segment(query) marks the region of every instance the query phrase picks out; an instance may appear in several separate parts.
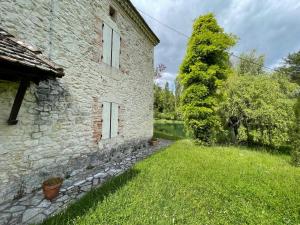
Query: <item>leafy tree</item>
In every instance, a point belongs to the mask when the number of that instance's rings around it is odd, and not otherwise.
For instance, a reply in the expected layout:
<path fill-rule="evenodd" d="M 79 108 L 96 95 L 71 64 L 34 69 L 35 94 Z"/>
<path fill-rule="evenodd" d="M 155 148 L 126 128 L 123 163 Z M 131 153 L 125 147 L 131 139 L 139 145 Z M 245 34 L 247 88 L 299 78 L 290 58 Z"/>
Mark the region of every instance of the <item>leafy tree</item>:
<path fill-rule="evenodd" d="M 159 86 L 159 85 L 155 83 L 154 86 L 154 110 L 156 115 L 160 113 L 166 113 L 173 112 L 174 110 L 174 100 L 175 102 L 173 93 L 169 90 L 169 83 L 166 83 L 165 87 L 164 89 Z M 156 69 L 155 71 L 155 75 L 154 79 L 157 80 L 159 80 L 166 69 L 166 66 L 163 64 L 159 64 Z"/>
<path fill-rule="evenodd" d="M 175 111 L 175 97 L 172 91 L 170 91 L 169 84 L 170 83 L 166 82 L 164 92 L 164 112 L 167 113 L 172 113 L 170 112 L 174 113 Z"/>
<path fill-rule="evenodd" d="M 263 74 L 263 70 L 265 57 L 264 55 L 258 55 L 256 52 L 256 50 L 253 50 L 249 53 L 243 53 L 240 55 L 240 59 L 238 64 L 237 67 L 237 73 L 240 75 L 259 75 Z"/>
<path fill-rule="evenodd" d="M 263 74 L 264 60 L 265 60 L 263 55 L 259 55 L 257 54 L 255 49 L 248 53 L 243 53 L 239 56 L 239 60 L 237 64 L 235 66 L 235 71 L 237 75 L 242 76 L 246 76 L 261 75 Z M 241 120 L 238 116 L 232 115 L 226 120 L 228 121 L 225 121 L 226 125 L 230 130 L 231 139 L 232 143 L 237 143 L 237 141 L 239 130 L 241 124 Z M 230 89 L 228 90 L 224 90 L 226 94 L 226 91 L 230 91 Z"/>
<path fill-rule="evenodd" d="M 292 54 L 289 54 L 284 60 L 284 65 L 277 70 L 282 73 L 287 75 L 291 80 L 299 84 L 300 84 L 300 51 L 297 52 Z"/>
<path fill-rule="evenodd" d="M 289 131 L 293 126 L 293 118 L 295 118 L 295 114 L 293 109 L 295 102 L 294 93 L 298 86 L 285 79 L 274 76 L 241 76 L 235 75 L 229 78 L 223 88 L 226 95 L 226 99 L 222 104 L 220 108 L 221 117 L 222 117 L 230 132 L 231 140 L 236 141 L 239 137 L 239 141 L 246 142 L 249 144 L 255 144 L 266 145 L 274 147 L 279 147 L 288 144 L 290 141 L 290 136 Z"/>
<path fill-rule="evenodd" d="M 183 89 L 181 101 L 183 116 L 186 125 L 192 132 L 195 138 L 202 142 L 207 143 L 211 142 L 211 140 L 214 128 L 218 125 L 218 121 L 215 109 L 217 102 L 217 90 L 220 85 L 227 77 L 230 72 L 228 49 L 236 43 L 236 38 L 232 35 L 226 34 L 222 28 L 218 25 L 214 15 L 211 13 L 200 17 L 194 22 L 192 35 L 188 43 L 186 56 L 185 57 L 180 68 L 179 78 Z"/>
<path fill-rule="evenodd" d="M 278 71 L 285 75 L 287 75 L 292 81 L 298 83 L 300 86 L 300 51 L 297 52 L 292 54 L 289 54 L 287 58 L 284 59 L 284 65 L 278 69 Z M 294 132 L 292 135 L 293 139 L 293 150 L 292 155 L 293 161 L 295 165 L 300 166 L 300 94 L 298 89 L 298 100 L 296 105 L 295 106 L 295 112 L 296 116 Z"/>
<path fill-rule="evenodd" d="M 163 91 L 161 87 L 159 86 L 160 85 L 154 84 L 154 111 L 157 112 L 161 113 L 164 111 L 164 107 L 163 100 L 164 102 L 163 95 Z"/>
<path fill-rule="evenodd" d="M 173 92 L 169 89 L 169 85 L 167 82 L 164 88 L 163 88 L 156 84 L 154 84 L 154 109 L 156 118 L 169 119 L 174 119 L 176 118 L 175 109 L 175 96 Z"/>
<path fill-rule="evenodd" d="M 176 110 L 177 106 L 176 107 L 178 95 L 176 98 L 176 94 L 174 95 L 173 91 L 169 89 L 169 84 L 167 81 L 164 88 L 163 88 L 158 85 L 158 84 L 154 83 L 154 108 L 155 116 L 156 118 L 169 119 L 174 119 L 178 118 Z M 156 69 L 155 71 L 155 75 L 154 80 L 159 80 L 162 76 L 167 67 L 163 64 L 159 64 Z"/>
<path fill-rule="evenodd" d="M 296 119 L 295 128 L 293 136 L 293 147 L 292 158 L 293 162 L 296 166 L 300 166 L 300 97 L 298 97 L 298 100 L 296 106 L 295 104 L 295 109 Z"/>

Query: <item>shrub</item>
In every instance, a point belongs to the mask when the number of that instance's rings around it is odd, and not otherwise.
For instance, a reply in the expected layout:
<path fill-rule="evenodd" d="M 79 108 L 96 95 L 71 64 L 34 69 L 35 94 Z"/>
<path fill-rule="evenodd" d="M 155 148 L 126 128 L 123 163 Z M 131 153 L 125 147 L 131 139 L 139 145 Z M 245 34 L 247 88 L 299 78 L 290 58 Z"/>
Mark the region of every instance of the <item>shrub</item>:
<path fill-rule="evenodd" d="M 160 119 L 171 120 L 179 120 L 180 118 L 180 116 L 175 112 L 163 113 L 155 112 L 155 115 L 154 115 L 156 119 Z"/>
<path fill-rule="evenodd" d="M 300 99 L 299 97 L 297 103 L 295 107 L 296 116 L 296 120 L 295 127 L 293 135 L 293 143 L 292 158 L 293 164 L 297 166 L 300 166 Z"/>
<path fill-rule="evenodd" d="M 294 91 L 297 89 L 297 85 L 292 83 L 285 79 L 267 75 L 253 76 L 237 76 L 235 75 L 229 79 L 224 87 L 224 91 L 226 95 L 225 101 L 221 105 L 219 112 L 225 126 L 225 129 L 230 132 L 232 140 L 236 139 L 240 142 L 256 145 L 271 146 L 277 148 L 283 145 L 290 144 L 291 140 L 290 134 L 290 130 L 293 129 L 295 118 L 294 105 L 296 100 L 293 96 Z"/>

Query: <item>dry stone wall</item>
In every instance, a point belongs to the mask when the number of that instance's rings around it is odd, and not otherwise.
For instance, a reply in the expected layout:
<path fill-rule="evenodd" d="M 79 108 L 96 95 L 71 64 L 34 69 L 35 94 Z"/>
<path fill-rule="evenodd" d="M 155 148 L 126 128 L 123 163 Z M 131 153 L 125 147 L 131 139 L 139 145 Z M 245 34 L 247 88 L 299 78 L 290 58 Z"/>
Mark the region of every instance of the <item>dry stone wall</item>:
<path fill-rule="evenodd" d="M 52 61 L 62 66 L 66 75 L 63 79 L 45 81 L 38 85 L 32 84 L 27 92 L 18 117 L 19 122 L 15 127 L 6 124 L 17 89 L 17 83 L 0 81 L 0 204 L 16 199 L 21 198 L 27 194 L 39 189 L 42 181 L 51 176 L 60 176 L 65 177 L 74 171 L 84 169 L 91 164 L 102 163 L 97 157 L 103 157 L 114 149 L 125 144 L 134 146 L 138 143 L 145 142 L 152 137 L 153 129 L 153 112 L 152 108 L 153 96 L 152 90 L 153 80 L 153 45 L 144 34 L 126 15 L 114 1 L 106 0 L 99 0 L 95 1 L 85 0 L 66 1 L 50 0 L 35 1 L 31 0 L 8 0 L 0 2 L 0 15 L 1 27 L 25 42 L 33 45 L 42 50 L 45 56 L 50 56 Z M 102 48 L 102 26 L 103 20 L 121 33 L 121 43 L 120 70 L 113 68 L 101 62 Z M 119 136 L 109 140 L 101 140 L 101 105 L 103 101 L 119 103 Z M 111 4 L 117 11 L 115 22 L 109 16 L 109 8 Z"/>

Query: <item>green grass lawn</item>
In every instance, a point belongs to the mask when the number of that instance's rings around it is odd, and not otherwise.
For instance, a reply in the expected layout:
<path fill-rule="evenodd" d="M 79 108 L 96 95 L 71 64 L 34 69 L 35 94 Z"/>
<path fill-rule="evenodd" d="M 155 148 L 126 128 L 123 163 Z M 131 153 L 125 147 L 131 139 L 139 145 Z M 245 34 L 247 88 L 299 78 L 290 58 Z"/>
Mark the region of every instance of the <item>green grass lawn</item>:
<path fill-rule="evenodd" d="M 300 224 L 300 169 L 289 165 L 290 157 L 285 155 L 271 155 L 267 153 L 231 147 L 196 147 L 191 141 L 183 140 L 139 163 L 131 170 L 124 174 L 111 180 L 97 190 L 90 193 L 63 213 L 45 222 L 47 224 L 111 225 L 124 224 L 132 225 L 137 224 L 142 225 L 147 224 L 152 225 L 159 224 L 163 225 L 172 224 L 268 224 Z"/>
<path fill-rule="evenodd" d="M 158 119 L 160 120 L 155 120 L 154 127 L 154 137 L 157 138 L 161 138 L 171 140 L 177 140 L 189 138 L 189 135 L 185 129 L 182 121 L 177 121 Z"/>

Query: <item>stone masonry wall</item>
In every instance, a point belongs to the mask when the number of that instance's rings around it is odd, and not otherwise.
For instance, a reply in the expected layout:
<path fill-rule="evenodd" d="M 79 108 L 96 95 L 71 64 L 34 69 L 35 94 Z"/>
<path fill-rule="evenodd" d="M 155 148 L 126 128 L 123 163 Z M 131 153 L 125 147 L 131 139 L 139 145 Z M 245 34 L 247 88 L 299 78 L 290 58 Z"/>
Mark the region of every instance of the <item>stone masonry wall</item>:
<path fill-rule="evenodd" d="M 86 170 L 80 169 L 72 171 L 65 180 L 58 196 L 51 201 L 45 200 L 41 189 L 18 199 L 0 205 L 0 225 L 21 225 L 36 224 L 40 223 L 45 219 L 58 213 L 61 212 L 72 203 L 80 199 L 88 192 L 92 189 L 97 188 L 113 177 L 117 176 L 127 171 L 137 162 L 170 145 L 171 141 L 160 140 L 158 144 L 151 146 L 147 143 L 134 143 L 134 147 L 132 147 L 133 143 L 124 144 L 106 154 L 101 153 L 93 154 L 93 157 L 89 156 L 89 158 L 94 158 L 97 162 L 97 164 L 90 165 Z"/>
<path fill-rule="evenodd" d="M 62 0 L 8 0 L 0 2 L 0 15 L 1 27 L 14 35 L 19 39 L 35 46 L 42 50 L 45 56 L 50 56 L 51 60 L 63 67 L 66 75 L 63 79 L 46 81 L 36 85 L 32 84 L 27 92 L 18 117 L 19 123 L 15 126 L 8 126 L 6 122 L 8 118 L 17 89 L 17 83 L 0 81 L 0 203 L 17 199 L 40 188 L 42 181 L 51 176 L 67 176 L 75 170 L 83 169 L 98 161 L 93 157 L 99 153 L 108 153 L 112 149 L 125 143 L 137 143 L 144 142 L 152 137 L 153 129 L 153 112 L 152 108 L 153 96 L 152 90 L 153 80 L 153 45 L 134 23 L 129 19 L 118 5 L 114 1 L 106 0 L 76 0 L 72 1 Z M 101 62 L 102 46 L 102 24 L 103 20 L 121 33 L 121 43 L 120 70 L 115 69 Z M 119 137 L 108 140 L 101 140 L 101 116 L 102 110 L 101 106 L 104 101 L 119 103 Z M 114 22 L 109 16 L 109 5 L 113 5 L 118 13 Z"/>

